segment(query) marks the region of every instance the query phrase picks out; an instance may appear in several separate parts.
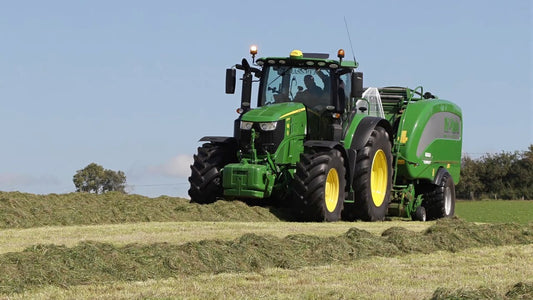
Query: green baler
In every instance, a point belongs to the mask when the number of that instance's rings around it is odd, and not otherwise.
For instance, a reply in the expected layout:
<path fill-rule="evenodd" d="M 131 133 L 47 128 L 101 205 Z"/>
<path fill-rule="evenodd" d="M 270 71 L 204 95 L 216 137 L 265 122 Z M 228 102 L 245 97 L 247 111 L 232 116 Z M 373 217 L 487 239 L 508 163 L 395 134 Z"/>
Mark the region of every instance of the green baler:
<path fill-rule="evenodd" d="M 206 142 L 199 148 L 191 169 L 189 196 L 194 203 L 210 203 L 219 198 L 238 199 L 261 199 L 265 204 L 290 206 L 296 217 L 308 221 L 328 221 L 361 219 L 370 221 L 383 220 L 387 214 L 405 216 L 420 220 L 453 216 L 455 201 L 454 185 L 459 181 L 462 138 L 462 116 L 460 108 L 451 102 L 437 98 L 420 87 L 413 90 L 401 87 L 363 88 L 362 73 L 356 72 L 357 62 L 344 60 L 344 51 L 339 49 L 338 60 L 332 60 L 325 54 L 305 54 L 298 50 L 292 51 L 290 57 L 269 57 L 256 60 L 253 50 L 254 67 L 245 60 L 226 71 L 226 93 L 235 93 L 236 69 L 243 70 L 241 104 L 232 137 L 204 137 L 200 141 Z M 251 90 L 254 76 L 259 79 L 257 108 L 251 109 Z"/>

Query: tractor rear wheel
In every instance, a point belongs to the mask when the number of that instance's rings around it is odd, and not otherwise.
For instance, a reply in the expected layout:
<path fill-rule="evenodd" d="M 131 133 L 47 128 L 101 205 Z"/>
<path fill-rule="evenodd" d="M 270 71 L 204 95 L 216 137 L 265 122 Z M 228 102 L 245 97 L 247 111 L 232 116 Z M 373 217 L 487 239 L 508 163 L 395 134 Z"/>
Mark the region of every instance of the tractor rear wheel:
<path fill-rule="evenodd" d="M 384 220 L 390 200 L 390 196 L 392 185 L 392 160 L 391 145 L 389 139 L 389 135 L 383 127 L 378 126 L 372 132 L 366 144 L 357 154 L 354 182 L 353 185 L 355 192 L 355 201 L 353 208 L 358 217 L 366 221 L 379 221 Z"/>
<path fill-rule="evenodd" d="M 298 217 L 303 221 L 336 221 L 340 220 L 343 207 L 346 183 L 345 174 L 344 160 L 341 154 L 338 150 L 333 149 L 331 150 L 318 151 L 311 150 L 312 153 L 305 153 L 301 154 L 300 161 L 297 166 L 293 182 L 293 207 Z"/>
<path fill-rule="evenodd" d="M 422 204 L 426 209 L 428 219 L 431 220 L 442 218 L 452 217 L 454 215 L 455 205 L 455 188 L 453 180 L 450 174 L 446 171 L 444 174 L 433 187 L 432 191 L 425 194 L 424 199 L 425 199 Z"/>
<path fill-rule="evenodd" d="M 198 148 L 198 153 L 194 157 L 194 162 L 191 166 L 191 176 L 189 177 L 190 187 L 188 193 L 191 198 L 191 202 L 196 203 L 205 204 L 215 202 L 218 197 L 222 197 L 223 193 L 221 173 L 222 168 L 229 163 L 237 161 L 235 145 L 229 144 L 223 144 L 207 143 Z"/>

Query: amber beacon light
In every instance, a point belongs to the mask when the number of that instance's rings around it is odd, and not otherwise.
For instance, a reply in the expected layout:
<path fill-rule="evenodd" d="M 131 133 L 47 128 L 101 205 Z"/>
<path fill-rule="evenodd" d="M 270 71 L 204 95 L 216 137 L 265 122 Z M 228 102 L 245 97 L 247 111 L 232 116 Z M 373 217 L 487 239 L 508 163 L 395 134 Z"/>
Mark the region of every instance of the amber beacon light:
<path fill-rule="evenodd" d="M 254 63 L 255 61 L 255 57 L 258 52 L 258 49 L 256 45 L 252 45 L 251 47 L 250 45 L 250 54 L 252 55 L 252 59 Z"/>

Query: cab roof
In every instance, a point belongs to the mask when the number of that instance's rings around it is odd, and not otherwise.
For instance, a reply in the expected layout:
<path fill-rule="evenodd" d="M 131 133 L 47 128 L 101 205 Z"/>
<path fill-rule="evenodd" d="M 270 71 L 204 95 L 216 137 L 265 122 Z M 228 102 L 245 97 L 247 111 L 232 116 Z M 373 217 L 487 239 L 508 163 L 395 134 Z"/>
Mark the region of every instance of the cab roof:
<path fill-rule="evenodd" d="M 261 66 L 268 65 L 282 65 L 310 67 L 316 66 L 323 67 L 328 67 L 333 69 L 340 68 L 357 68 L 359 64 L 355 61 L 343 60 L 335 60 L 329 59 L 329 54 L 319 53 L 304 53 L 299 50 L 293 50 L 289 57 L 265 57 L 257 59 L 256 63 Z"/>

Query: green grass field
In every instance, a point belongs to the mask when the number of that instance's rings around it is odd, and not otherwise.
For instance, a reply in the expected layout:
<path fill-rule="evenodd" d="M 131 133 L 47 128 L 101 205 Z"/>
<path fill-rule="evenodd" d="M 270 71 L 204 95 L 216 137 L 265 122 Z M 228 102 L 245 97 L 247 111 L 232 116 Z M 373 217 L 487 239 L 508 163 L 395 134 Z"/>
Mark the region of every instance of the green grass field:
<path fill-rule="evenodd" d="M 223 298 L 306 299 L 375 298 L 386 299 L 443 299 L 471 295 L 475 298 L 527 299 L 533 297 L 533 201 L 457 201 L 456 213 L 461 219 L 426 222 L 414 222 L 404 219 L 372 223 L 363 222 L 303 223 L 284 221 L 286 212 L 265 207 L 251 207 L 241 202 L 220 201 L 209 205 L 190 204 L 186 199 L 167 197 L 152 198 L 112 193 L 106 195 L 72 194 L 45 196 L 0 191 L 0 299 L 212 299 Z"/>
<path fill-rule="evenodd" d="M 508 200 L 488 200 L 486 201 L 457 201 L 456 206 L 455 215 L 465 220 L 473 222 L 496 223 L 505 223 L 512 222 L 526 224 L 533 221 L 533 200 L 518 200 L 514 201 Z"/>

